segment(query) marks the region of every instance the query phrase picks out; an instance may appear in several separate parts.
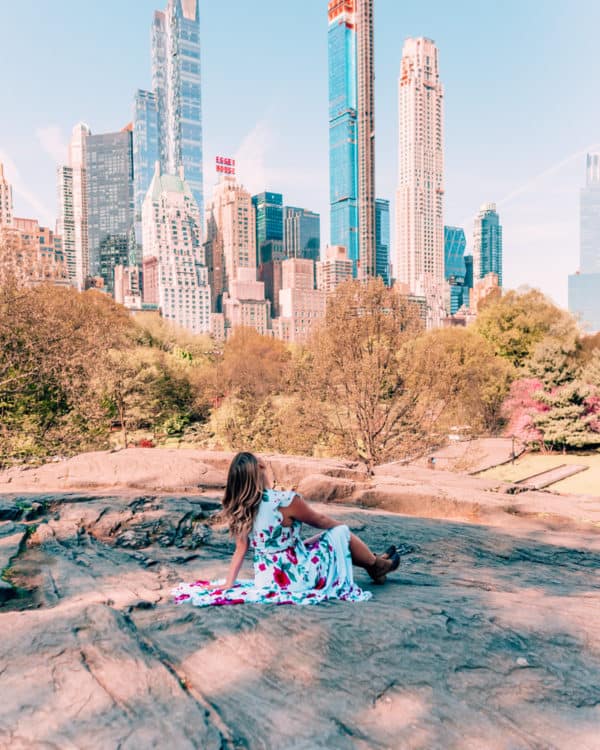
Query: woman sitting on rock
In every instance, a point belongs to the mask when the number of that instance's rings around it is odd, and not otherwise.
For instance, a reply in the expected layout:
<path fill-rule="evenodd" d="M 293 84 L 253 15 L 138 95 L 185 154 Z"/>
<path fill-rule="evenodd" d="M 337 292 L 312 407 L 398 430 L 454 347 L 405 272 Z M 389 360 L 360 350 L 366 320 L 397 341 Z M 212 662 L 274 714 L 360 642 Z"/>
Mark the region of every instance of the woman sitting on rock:
<path fill-rule="evenodd" d="M 331 599 L 365 601 L 372 595 L 354 584 L 352 564 L 364 568 L 376 584 L 383 583 L 387 574 L 397 569 L 400 558 L 394 546 L 382 555 L 376 555 L 346 526 L 315 510 L 293 491 L 278 491 L 273 488 L 273 476 L 269 465 L 251 453 L 238 453 L 230 465 L 223 503 L 223 510 L 236 546 L 225 583 L 212 584 L 206 581 L 178 585 L 174 592 L 176 602 L 188 601 L 197 606 L 246 603 L 312 604 Z M 254 581 L 236 581 L 249 545 L 254 552 Z M 306 541 L 301 540 L 300 529 L 303 522 L 324 531 Z"/>

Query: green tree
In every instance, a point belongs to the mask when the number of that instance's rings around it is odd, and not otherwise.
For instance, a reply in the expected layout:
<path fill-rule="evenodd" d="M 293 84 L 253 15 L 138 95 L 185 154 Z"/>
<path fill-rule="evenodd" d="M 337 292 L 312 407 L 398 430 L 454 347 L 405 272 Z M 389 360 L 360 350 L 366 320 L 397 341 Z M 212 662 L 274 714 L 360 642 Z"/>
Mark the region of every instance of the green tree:
<path fill-rule="evenodd" d="M 567 449 L 578 449 L 600 445 L 600 434 L 592 429 L 592 424 L 594 417 L 590 415 L 589 400 L 591 393 L 591 388 L 583 383 L 575 381 L 567 384 L 549 393 L 544 391 L 538 395 L 539 401 L 548 407 L 548 411 L 534 416 L 533 423 L 542 433 L 545 446 Z"/>
<path fill-rule="evenodd" d="M 493 346 L 495 353 L 511 362 L 516 367 L 522 367 L 532 355 L 537 344 L 549 337 L 560 340 L 577 337 L 577 325 L 575 320 L 570 314 L 556 306 L 538 290 L 510 291 L 500 298 L 482 303 L 475 326 L 477 331 Z"/>
<path fill-rule="evenodd" d="M 541 381 L 545 389 L 551 389 L 563 385 L 576 379 L 582 370 L 578 353 L 578 340 L 573 333 L 559 338 L 550 336 L 545 338 L 534 347 L 531 357 L 525 365 L 528 376 Z"/>
<path fill-rule="evenodd" d="M 420 409 L 424 419 L 430 419 L 430 433 L 436 429 L 443 436 L 451 427 L 469 425 L 472 435 L 496 430 L 502 422 L 501 408 L 514 376 L 514 368 L 505 360 L 495 355 L 493 346 L 475 331 L 471 329 L 453 327 L 431 331 L 408 343 L 404 353 L 408 371 L 407 387 L 419 394 Z"/>

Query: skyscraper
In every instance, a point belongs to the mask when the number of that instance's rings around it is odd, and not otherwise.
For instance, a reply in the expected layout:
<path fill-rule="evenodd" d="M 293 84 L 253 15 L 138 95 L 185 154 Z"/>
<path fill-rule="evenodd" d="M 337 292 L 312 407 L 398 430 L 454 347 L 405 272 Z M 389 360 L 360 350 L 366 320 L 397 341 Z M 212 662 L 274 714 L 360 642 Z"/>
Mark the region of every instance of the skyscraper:
<path fill-rule="evenodd" d="M 262 253 L 267 243 L 279 243 L 283 251 L 283 195 L 266 191 L 252 197 L 252 204 L 255 210 L 256 236 L 257 263 L 266 262 L 273 259 L 273 246 L 269 247 L 267 253 Z"/>
<path fill-rule="evenodd" d="M 430 314 L 428 325 L 439 325 L 438 316 L 439 303 L 444 287 L 444 248 L 443 207 L 444 185 L 443 160 L 443 88 L 440 82 L 437 47 L 431 39 L 421 38 L 408 38 L 404 43 L 399 82 L 399 154 L 398 187 L 396 197 L 396 274 L 399 281 L 407 285 L 412 293 L 427 297 Z"/>
<path fill-rule="evenodd" d="M 203 163 L 202 140 L 200 37 L 199 0 L 168 0 L 167 10 L 155 12 L 152 30 L 152 77 L 158 117 L 159 149 L 162 173 L 176 174 L 180 166 L 184 167 L 185 178 L 192 191 L 202 216 L 204 204 L 203 193 Z"/>
<path fill-rule="evenodd" d="M 449 286 L 449 298 L 448 313 L 453 315 L 464 305 L 468 305 L 469 301 L 466 280 L 467 267 L 465 261 L 466 239 L 464 231 L 461 227 L 444 226 L 444 266 L 445 278 Z"/>
<path fill-rule="evenodd" d="M 308 258 L 318 262 L 320 258 L 320 215 L 307 209 L 289 206 L 285 206 L 283 212 L 284 234 L 284 253 L 287 258 Z"/>
<path fill-rule="evenodd" d="M 221 312 L 220 303 L 225 292 L 231 290 L 231 284 L 237 277 L 238 268 L 249 268 L 254 270 L 256 280 L 257 259 L 256 248 L 255 214 L 250 193 L 237 183 L 234 173 L 219 173 L 219 181 L 214 190 L 212 201 L 207 210 L 207 237 L 205 245 L 206 258 L 214 300 L 213 307 L 217 312 Z"/>
<path fill-rule="evenodd" d="M 390 263 L 390 204 L 389 200 L 383 199 L 376 199 L 375 206 L 375 232 L 376 242 L 375 246 L 376 270 L 376 275 L 382 278 L 386 286 L 390 286 L 391 282 Z"/>
<path fill-rule="evenodd" d="M 156 280 L 152 285 L 161 314 L 166 319 L 195 333 L 208 333 L 210 329 L 210 290 L 201 239 L 200 226 L 200 214 L 195 197 L 184 179 L 184 171 L 181 167 L 179 175 L 161 175 L 157 168 L 142 208 L 143 244 L 144 267 L 151 267 Z"/>
<path fill-rule="evenodd" d="M 600 153 L 591 153 L 586 156 L 586 186 L 580 190 L 580 268 L 579 273 L 569 276 L 569 310 L 579 318 L 584 328 L 590 331 L 600 331 Z"/>
<path fill-rule="evenodd" d="M 0 225 L 4 225 L 8 226 L 12 225 L 13 215 L 13 208 L 12 187 L 8 182 L 4 174 L 4 166 L 0 161 Z"/>
<path fill-rule="evenodd" d="M 86 141 L 87 218 L 90 276 L 102 277 L 108 292 L 112 294 L 114 286 L 114 266 L 119 265 L 128 266 L 130 253 L 134 218 L 132 133 L 131 126 L 117 132 L 87 136 Z"/>
<path fill-rule="evenodd" d="M 330 190 L 331 222 L 331 244 L 345 246 L 349 257 L 353 262 L 354 275 L 358 275 L 359 261 L 358 208 L 358 123 L 357 100 L 358 96 L 357 73 L 357 62 L 356 15 L 355 0 L 331 0 L 328 5 L 329 117 Z"/>
<path fill-rule="evenodd" d="M 490 273 L 495 273 L 498 277 L 498 284 L 501 288 L 503 284 L 503 253 L 502 228 L 496 208 L 496 204 L 492 203 L 482 204 L 474 225 L 473 249 L 474 277 L 475 283 Z"/>
<path fill-rule="evenodd" d="M 357 48 L 357 82 L 358 160 L 358 209 L 360 276 L 375 276 L 377 272 L 376 247 L 375 163 L 375 119 L 374 74 L 373 11 L 373 0 L 356 0 Z"/>
<path fill-rule="evenodd" d="M 68 149 L 67 165 L 59 166 L 57 173 L 58 207 L 57 233 L 63 237 L 63 247 L 70 280 L 79 290 L 83 290 L 90 272 L 88 237 L 87 176 L 86 165 L 86 149 L 87 139 L 91 134 L 90 128 L 81 122 L 74 126 Z"/>
<path fill-rule="evenodd" d="M 457 278 L 464 279 L 466 270 L 464 258 L 466 247 L 466 239 L 464 231 L 461 227 L 444 226 L 444 268 L 446 281 L 452 278 Z"/>
<path fill-rule="evenodd" d="M 580 190 L 580 270 L 581 274 L 600 273 L 600 153 L 587 154 L 586 161 L 586 186 Z"/>
<path fill-rule="evenodd" d="M 133 108 L 133 162 L 135 218 L 136 222 L 141 222 L 141 215 L 143 203 L 155 171 L 155 162 L 160 160 L 159 151 L 158 120 L 156 98 L 153 93 L 139 89 L 135 94 Z"/>

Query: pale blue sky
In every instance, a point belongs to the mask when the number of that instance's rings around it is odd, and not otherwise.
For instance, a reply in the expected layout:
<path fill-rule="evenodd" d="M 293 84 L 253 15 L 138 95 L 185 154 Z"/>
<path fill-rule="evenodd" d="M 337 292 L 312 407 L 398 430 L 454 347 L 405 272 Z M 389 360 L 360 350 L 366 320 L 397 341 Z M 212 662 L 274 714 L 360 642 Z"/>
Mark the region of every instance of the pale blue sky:
<path fill-rule="evenodd" d="M 584 150 L 600 142 L 599 54 L 600 2 L 591 0 L 431 0 L 425 3 L 403 0 L 375 0 L 377 176 L 378 196 L 394 199 L 396 177 L 397 79 L 403 41 L 406 36 L 424 35 L 435 39 L 440 51 L 441 76 L 445 87 L 446 223 L 464 225 L 470 242 L 473 217 L 481 203 L 497 200 L 505 234 L 505 285 L 535 285 L 565 305 L 568 274 L 578 267 L 578 191 L 584 180 Z M 212 191 L 214 155 L 236 155 L 241 176 L 249 189 L 282 191 L 287 203 L 321 211 L 324 239 L 328 235 L 327 0 L 201 0 L 206 194 Z M 153 0 L 107 0 L 83 3 L 79 0 L 0 0 L 0 58 L 1 80 L 0 155 L 15 186 L 16 215 L 35 215 L 52 224 L 56 213 L 54 163 L 61 158 L 73 123 L 85 120 L 96 133 L 120 128 L 129 120 L 133 91 L 150 86 L 150 26 L 153 10 L 167 4 Z"/>

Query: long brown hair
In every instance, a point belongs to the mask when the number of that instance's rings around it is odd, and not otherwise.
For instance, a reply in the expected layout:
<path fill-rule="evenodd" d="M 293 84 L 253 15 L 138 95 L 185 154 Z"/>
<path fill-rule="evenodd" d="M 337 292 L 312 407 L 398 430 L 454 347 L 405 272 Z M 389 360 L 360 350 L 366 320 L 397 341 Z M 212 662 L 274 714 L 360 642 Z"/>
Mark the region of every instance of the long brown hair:
<path fill-rule="evenodd" d="M 240 452 L 233 459 L 229 469 L 226 487 L 223 502 L 223 511 L 231 533 L 235 537 L 250 533 L 252 528 L 255 517 L 265 489 L 263 476 L 256 456 L 248 452 Z"/>

